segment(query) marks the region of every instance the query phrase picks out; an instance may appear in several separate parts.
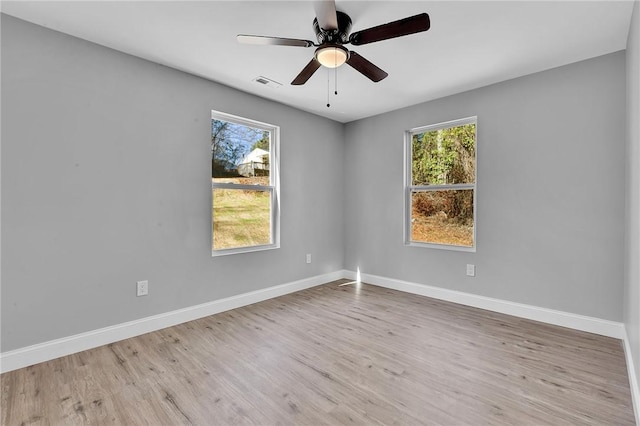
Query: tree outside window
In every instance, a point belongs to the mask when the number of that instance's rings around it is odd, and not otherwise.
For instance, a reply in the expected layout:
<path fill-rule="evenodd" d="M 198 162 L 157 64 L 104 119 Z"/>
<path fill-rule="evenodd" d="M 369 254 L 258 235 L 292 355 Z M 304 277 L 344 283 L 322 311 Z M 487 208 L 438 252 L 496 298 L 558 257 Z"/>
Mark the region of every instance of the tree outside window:
<path fill-rule="evenodd" d="M 408 132 L 406 140 L 407 166 L 405 237 L 406 243 L 410 245 L 443 246 L 447 248 L 475 249 L 475 207 L 476 185 L 476 117 L 414 129 Z"/>
<path fill-rule="evenodd" d="M 218 112 L 212 110 L 211 141 L 212 163 L 212 254 L 217 255 L 259 250 L 278 247 L 279 212 L 277 208 L 278 190 L 278 168 L 273 166 L 278 164 L 277 154 L 279 127 Z"/>

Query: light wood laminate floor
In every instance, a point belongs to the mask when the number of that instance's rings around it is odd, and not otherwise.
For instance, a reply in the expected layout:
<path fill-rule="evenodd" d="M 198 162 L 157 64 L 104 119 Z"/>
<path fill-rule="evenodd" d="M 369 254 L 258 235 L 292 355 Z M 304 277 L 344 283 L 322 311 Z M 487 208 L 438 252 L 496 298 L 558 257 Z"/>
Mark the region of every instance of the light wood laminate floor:
<path fill-rule="evenodd" d="M 1 375 L 2 425 L 75 424 L 168 425 L 190 424 L 207 425 L 248 424 L 264 425 L 393 424 L 458 424 L 559 425 L 566 424 L 631 425 L 634 419 L 623 349 L 619 340 L 553 326 L 364 284 L 341 286 L 334 282 Z"/>

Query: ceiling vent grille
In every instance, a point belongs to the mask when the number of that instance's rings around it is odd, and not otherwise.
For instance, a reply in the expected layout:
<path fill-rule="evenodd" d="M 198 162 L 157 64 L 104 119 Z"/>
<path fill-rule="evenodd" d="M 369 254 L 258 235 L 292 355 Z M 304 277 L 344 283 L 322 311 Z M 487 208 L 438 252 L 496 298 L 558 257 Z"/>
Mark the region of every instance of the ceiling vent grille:
<path fill-rule="evenodd" d="M 255 78 L 254 77 L 253 82 L 254 82 L 261 85 L 267 86 L 272 88 L 276 88 L 276 89 L 282 86 L 282 84 L 273 80 L 270 79 L 263 76 L 259 76 Z"/>

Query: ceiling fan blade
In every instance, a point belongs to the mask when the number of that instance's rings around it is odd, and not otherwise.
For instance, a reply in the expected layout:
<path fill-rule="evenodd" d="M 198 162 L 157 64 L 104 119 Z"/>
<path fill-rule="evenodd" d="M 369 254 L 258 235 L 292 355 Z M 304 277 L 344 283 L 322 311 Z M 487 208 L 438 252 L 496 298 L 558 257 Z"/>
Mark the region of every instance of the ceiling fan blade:
<path fill-rule="evenodd" d="M 308 80 L 316 71 L 321 65 L 319 61 L 313 58 L 311 60 L 291 83 L 291 85 L 301 85 L 305 84 Z"/>
<path fill-rule="evenodd" d="M 413 16 L 360 31 L 351 34 L 349 40 L 352 45 L 361 45 L 403 36 L 420 32 L 427 31 L 430 27 L 430 20 L 427 12 Z"/>
<path fill-rule="evenodd" d="M 304 47 L 308 47 L 313 46 L 313 42 L 308 40 L 296 39 L 284 38 L 265 36 L 250 35 L 238 34 L 237 37 L 238 42 L 245 44 L 262 45 L 276 45 L 285 46 Z"/>
<path fill-rule="evenodd" d="M 387 77 L 389 73 L 387 73 L 360 55 L 353 51 L 351 51 L 350 56 L 346 63 L 355 69 L 374 82 L 378 82 Z"/>
<path fill-rule="evenodd" d="M 334 0 L 317 0 L 313 2 L 319 27 L 327 31 L 330 31 L 338 29 L 337 14 Z"/>

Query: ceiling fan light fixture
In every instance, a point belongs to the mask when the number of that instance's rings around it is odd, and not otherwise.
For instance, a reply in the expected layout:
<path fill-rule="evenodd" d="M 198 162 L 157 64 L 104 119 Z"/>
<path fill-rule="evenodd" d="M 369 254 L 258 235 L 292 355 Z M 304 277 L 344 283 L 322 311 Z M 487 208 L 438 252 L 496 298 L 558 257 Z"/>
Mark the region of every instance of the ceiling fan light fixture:
<path fill-rule="evenodd" d="M 322 65 L 328 68 L 336 68 L 344 64 L 349 58 L 349 53 L 347 49 L 339 45 L 333 45 L 329 46 L 322 46 L 317 49 L 315 53 L 315 57 L 318 62 Z"/>

